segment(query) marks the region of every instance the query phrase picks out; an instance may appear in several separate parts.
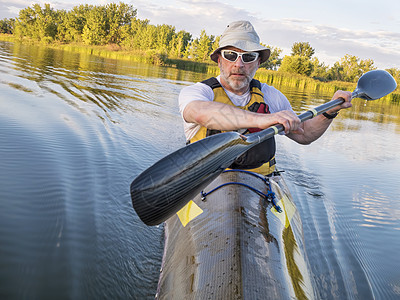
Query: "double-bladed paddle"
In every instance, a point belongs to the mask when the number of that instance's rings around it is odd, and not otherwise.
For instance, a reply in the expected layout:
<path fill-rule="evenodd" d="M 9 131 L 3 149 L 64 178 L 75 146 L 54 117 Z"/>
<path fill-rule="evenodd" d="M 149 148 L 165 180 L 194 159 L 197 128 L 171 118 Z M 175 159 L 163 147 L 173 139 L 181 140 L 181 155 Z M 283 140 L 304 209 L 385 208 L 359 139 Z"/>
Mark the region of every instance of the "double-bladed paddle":
<path fill-rule="evenodd" d="M 270 138 L 284 130 L 283 125 L 279 124 L 258 132 L 243 136 L 236 132 L 229 132 L 217 134 L 188 145 L 166 156 L 147 169 L 134 179 L 130 188 L 133 207 L 142 221 L 148 225 L 157 225 L 166 220 L 178 211 L 193 198 L 225 169 L 232 164 L 235 159 L 254 146 L 263 141 Z M 388 72 L 381 70 L 373 70 L 362 75 L 358 81 L 356 89 L 352 92 L 352 98 L 360 98 L 368 100 L 376 100 L 394 91 L 397 85 L 394 79 Z M 312 118 L 326 111 L 343 103 L 345 99 L 339 98 L 321 105 L 298 116 L 302 122 Z"/>

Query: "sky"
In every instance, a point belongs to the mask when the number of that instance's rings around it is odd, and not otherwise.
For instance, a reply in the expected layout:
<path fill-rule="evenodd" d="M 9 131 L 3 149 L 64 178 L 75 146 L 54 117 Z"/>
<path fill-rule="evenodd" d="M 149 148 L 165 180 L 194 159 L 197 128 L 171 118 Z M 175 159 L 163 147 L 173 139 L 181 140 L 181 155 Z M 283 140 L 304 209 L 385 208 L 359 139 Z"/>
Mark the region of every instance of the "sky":
<path fill-rule="evenodd" d="M 184 30 L 198 38 L 202 29 L 206 30 L 207 35 L 219 36 L 230 22 L 240 20 L 247 20 L 252 23 L 260 37 L 262 43 L 282 49 L 281 58 L 285 55 L 290 55 L 292 45 L 296 42 L 308 42 L 315 50 L 315 56 L 327 66 L 331 66 L 347 54 L 356 56 L 361 59 L 372 59 L 378 69 L 385 69 L 394 67 L 400 69 L 400 0 L 350 0 L 344 1 L 307 0 L 303 1 L 287 0 L 274 1 L 266 0 L 231 0 L 227 1 L 219 0 L 125 0 L 124 3 L 133 5 L 137 10 L 137 18 L 150 20 L 150 24 L 167 24 L 175 27 L 176 31 Z M 77 2 L 66 0 L 29 1 L 25 0 L 0 0 L 0 19 L 17 17 L 19 10 L 38 2 L 43 7 L 44 3 L 48 3 L 55 9 L 64 9 L 68 10 L 77 5 L 82 4 L 103 5 L 114 1 L 98 0 L 81 0 Z"/>

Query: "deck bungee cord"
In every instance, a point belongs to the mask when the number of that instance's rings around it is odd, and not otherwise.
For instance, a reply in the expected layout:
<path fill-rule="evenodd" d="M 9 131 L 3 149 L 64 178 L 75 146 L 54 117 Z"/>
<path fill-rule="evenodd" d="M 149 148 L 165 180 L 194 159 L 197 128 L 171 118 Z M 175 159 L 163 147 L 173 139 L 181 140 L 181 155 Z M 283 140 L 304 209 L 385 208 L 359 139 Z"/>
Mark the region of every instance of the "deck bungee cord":
<path fill-rule="evenodd" d="M 276 198 L 275 194 L 272 190 L 271 185 L 268 178 L 257 173 L 245 170 L 237 169 L 229 169 L 231 170 L 226 170 L 221 173 L 234 172 L 239 172 L 248 174 L 260 179 L 266 184 L 267 188 L 267 193 L 264 193 L 257 189 L 247 184 L 240 182 L 230 182 L 224 183 L 216 187 L 208 192 L 201 191 L 201 200 L 206 202 L 206 197 L 215 191 L 223 187 L 230 185 L 239 185 L 245 187 L 263 197 L 266 201 L 271 202 L 275 209 L 281 214 L 282 210 L 276 202 Z M 270 175 L 274 175 L 275 173 L 279 174 L 283 171 L 276 171 Z"/>

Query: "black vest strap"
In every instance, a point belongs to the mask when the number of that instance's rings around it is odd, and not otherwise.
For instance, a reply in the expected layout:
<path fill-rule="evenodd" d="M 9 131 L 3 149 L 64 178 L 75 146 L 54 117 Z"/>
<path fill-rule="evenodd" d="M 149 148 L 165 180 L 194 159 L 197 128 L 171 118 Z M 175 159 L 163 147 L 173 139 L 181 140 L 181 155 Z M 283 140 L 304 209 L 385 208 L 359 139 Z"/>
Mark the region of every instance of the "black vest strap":
<path fill-rule="evenodd" d="M 213 89 L 220 87 L 222 87 L 218 80 L 214 77 L 212 77 L 210 78 L 205 80 L 201 82 L 201 83 L 205 84 L 209 86 Z"/>

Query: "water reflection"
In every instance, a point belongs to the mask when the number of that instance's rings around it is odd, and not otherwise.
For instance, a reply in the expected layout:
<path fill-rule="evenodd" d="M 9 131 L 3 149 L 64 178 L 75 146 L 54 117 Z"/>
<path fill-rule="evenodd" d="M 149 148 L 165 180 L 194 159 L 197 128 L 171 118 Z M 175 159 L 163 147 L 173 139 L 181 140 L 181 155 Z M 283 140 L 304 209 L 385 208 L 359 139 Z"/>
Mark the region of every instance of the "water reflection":
<path fill-rule="evenodd" d="M 77 55 L 35 47 L 0 43 L 0 67 L 3 72 L 1 79 L 0 112 L 0 246 L 1 259 L 0 289 L 6 298 L 74 299 L 79 298 L 121 298 L 146 299 L 154 296 L 162 253 L 161 228 L 147 228 L 138 220 L 131 206 L 128 187 L 131 179 L 158 157 L 162 156 L 180 143 L 185 144 L 175 101 L 179 87 L 171 80 L 154 77 L 145 78 L 140 75 L 120 75 L 112 73 L 125 68 L 112 61 L 106 61 L 92 57 L 87 64 Z M 171 132 L 170 127 L 151 126 L 158 123 L 160 119 L 180 129 Z M 164 136 L 154 139 L 160 132 Z"/>

